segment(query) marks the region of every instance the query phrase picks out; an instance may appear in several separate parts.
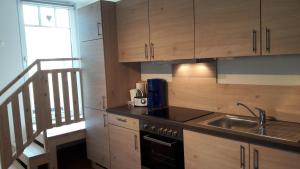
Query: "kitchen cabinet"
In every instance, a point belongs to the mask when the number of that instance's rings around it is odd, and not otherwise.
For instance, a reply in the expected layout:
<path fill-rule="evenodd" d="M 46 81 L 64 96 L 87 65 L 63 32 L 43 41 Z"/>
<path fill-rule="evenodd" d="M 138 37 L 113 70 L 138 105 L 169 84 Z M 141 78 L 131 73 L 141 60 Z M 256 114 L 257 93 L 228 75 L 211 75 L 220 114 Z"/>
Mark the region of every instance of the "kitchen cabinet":
<path fill-rule="evenodd" d="M 138 120 L 126 117 L 109 114 L 109 131 L 110 151 L 111 165 L 111 169 L 141 169 L 141 164 L 140 143 L 140 135 L 137 127 L 139 124 Z"/>
<path fill-rule="evenodd" d="M 119 62 L 135 62 L 169 60 L 200 58 L 212 58 L 233 57 L 252 56 L 300 54 L 300 1 L 296 0 L 254 0 L 250 1 L 232 0 L 223 1 L 223 0 L 136 0 L 121 0 L 117 6 L 119 58 Z"/>
<path fill-rule="evenodd" d="M 90 40 L 80 42 L 81 55 L 83 100 L 87 130 L 87 148 L 88 158 L 95 163 L 109 169 L 110 161 L 108 128 L 105 121 L 106 112 L 105 112 L 108 107 L 115 107 L 127 104 L 129 97 L 128 91 L 135 86 L 135 83 L 140 80 L 140 69 L 139 64 L 132 63 L 132 64 L 125 65 L 118 62 L 117 43 L 116 14 L 116 8 L 114 2 L 102 1 L 87 6 L 79 9 L 78 15 L 79 23 L 86 22 L 80 20 L 92 15 L 89 17 L 94 17 L 95 13 L 91 12 L 87 12 L 83 13 L 82 11 L 93 10 L 89 8 L 100 5 L 102 14 L 98 14 L 101 18 L 102 22 L 103 38 L 101 37 L 97 39 L 89 38 Z M 89 24 L 79 26 L 81 29 L 90 29 Z M 80 33 L 84 33 L 84 31 L 80 31 Z"/>
<path fill-rule="evenodd" d="M 223 57 L 246 56 L 260 56 L 260 0 L 243 1 L 239 0 L 226 0 L 226 2 L 222 0 L 195 0 L 195 52 L 196 58 L 210 58 Z M 277 18 L 273 17 L 276 21 Z"/>
<path fill-rule="evenodd" d="M 249 169 L 249 144 L 245 143 L 221 138 L 203 134 L 186 130 L 184 130 L 184 147 L 185 165 L 185 169 L 221 169 L 219 168 L 226 169 Z"/>
<path fill-rule="evenodd" d="M 278 0 L 262 0 L 261 9 L 262 14 L 261 18 L 262 26 L 262 55 L 272 55 L 293 54 L 300 54 L 300 0 L 284 0 L 286 1 Z"/>
<path fill-rule="evenodd" d="M 146 61 L 150 59 L 149 52 L 149 30 L 148 7 L 148 0 L 120 0 L 117 5 L 117 23 L 118 37 L 119 59 L 120 62 L 129 62 Z"/>
<path fill-rule="evenodd" d="M 150 42 L 150 50 L 151 60 L 164 60 L 187 59 L 193 59 L 195 54 L 194 51 L 194 13 L 193 0 L 149 0 L 149 8 Z"/>
<path fill-rule="evenodd" d="M 121 0 L 117 5 L 118 36 L 119 58 L 119 62 L 135 62 L 155 60 L 194 59 L 194 23 L 193 4 L 193 0 Z"/>
<path fill-rule="evenodd" d="M 82 8 L 78 9 L 78 17 L 79 33 L 80 41 L 82 42 L 102 38 L 102 31 L 101 12 L 101 8 L 100 1 L 97 2 Z"/>
<path fill-rule="evenodd" d="M 279 150 L 251 144 L 250 147 L 250 161 L 251 159 L 250 168 L 253 169 L 298 169 L 300 168 L 299 164 L 300 158 L 300 154 L 298 154 L 291 152 Z"/>
<path fill-rule="evenodd" d="M 97 40 L 89 41 L 85 42 L 81 42 L 80 47 L 81 51 L 82 63 L 83 75 L 84 99 L 84 103 L 85 107 L 87 107 L 105 111 L 106 105 L 106 86 L 105 65 L 104 54 L 103 43 L 103 39 L 99 39 Z"/>
<path fill-rule="evenodd" d="M 110 164 L 109 145 L 108 128 L 107 113 L 103 111 L 93 109 L 85 108 L 85 115 L 86 113 L 85 120 L 89 122 L 87 123 L 86 124 L 86 136 L 87 150 L 88 158 L 97 163 L 108 168 L 109 168 Z"/>
<path fill-rule="evenodd" d="M 272 169 L 281 169 L 285 168 L 292 169 L 299 169 L 300 154 L 295 153 L 257 145 L 232 140 L 191 131 L 184 130 L 184 144 L 185 166 L 186 169 L 220 169 L 218 168 L 227 169 L 250 169 Z"/>

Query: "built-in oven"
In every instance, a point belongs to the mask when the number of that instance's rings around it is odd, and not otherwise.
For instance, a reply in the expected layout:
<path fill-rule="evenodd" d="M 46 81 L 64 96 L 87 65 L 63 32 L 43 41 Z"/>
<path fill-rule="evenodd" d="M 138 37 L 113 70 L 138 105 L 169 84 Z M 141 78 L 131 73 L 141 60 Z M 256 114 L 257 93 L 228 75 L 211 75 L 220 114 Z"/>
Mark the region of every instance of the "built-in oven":
<path fill-rule="evenodd" d="M 164 124 L 152 123 L 142 121 L 141 124 L 141 147 L 142 165 L 144 169 L 184 169 L 184 162 L 182 134 L 182 129 L 177 127 Z"/>

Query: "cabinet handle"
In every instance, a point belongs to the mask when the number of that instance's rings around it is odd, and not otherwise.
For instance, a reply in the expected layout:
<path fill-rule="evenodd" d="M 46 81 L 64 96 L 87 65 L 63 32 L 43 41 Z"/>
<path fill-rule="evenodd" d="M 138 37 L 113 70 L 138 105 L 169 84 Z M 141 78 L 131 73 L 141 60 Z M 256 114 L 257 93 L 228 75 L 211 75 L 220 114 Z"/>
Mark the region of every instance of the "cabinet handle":
<path fill-rule="evenodd" d="M 104 127 L 106 127 L 107 126 L 106 121 L 107 115 L 105 114 L 103 114 Z"/>
<path fill-rule="evenodd" d="M 257 31 L 255 30 L 253 30 L 252 34 L 253 32 L 253 52 L 256 53 L 257 51 Z"/>
<path fill-rule="evenodd" d="M 102 24 L 98 22 L 97 25 L 98 36 L 100 36 L 101 35 L 100 30 L 100 24 Z"/>
<path fill-rule="evenodd" d="M 254 149 L 254 169 L 259 169 L 259 154 L 258 150 Z"/>
<path fill-rule="evenodd" d="M 126 123 L 127 121 L 127 119 L 117 118 L 118 121 Z"/>
<path fill-rule="evenodd" d="M 175 142 L 171 142 L 171 143 L 160 140 L 153 138 L 148 135 L 147 135 L 143 137 L 143 139 L 151 142 L 154 143 L 165 146 L 170 147 L 172 147 L 173 144 L 175 144 Z"/>
<path fill-rule="evenodd" d="M 106 109 L 105 102 L 105 96 L 102 96 L 102 109 L 105 110 Z"/>
<path fill-rule="evenodd" d="M 148 57 L 148 46 L 145 42 L 145 59 L 148 59 L 149 55 Z"/>
<path fill-rule="evenodd" d="M 245 169 L 245 165 L 246 167 L 245 162 L 245 150 L 244 146 L 240 146 L 240 165 L 241 167 L 239 168 Z"/>
<path fill-rule="evenodd" d="M 266 28 L 266 51 L 269 52 L 270 52 L 271 48 L 270 43 L 271 43 L 271 39 L 270 35 L 271 37 L 270 33 L 270 29 Z"/>
<path fill-rule="evenodd" d="M 137 152 L 138 150 L 138 142 L 137 138 L 138 140 L 137 135 L 134 135 L 134 146 L 136 147 L 134 147 Z"/>
<path fill-rule="evenodd" d="M 152 43 L 151 42 L 150 47 L 151 58 L 153 61 L 154 57 L 154 44 Z"/>

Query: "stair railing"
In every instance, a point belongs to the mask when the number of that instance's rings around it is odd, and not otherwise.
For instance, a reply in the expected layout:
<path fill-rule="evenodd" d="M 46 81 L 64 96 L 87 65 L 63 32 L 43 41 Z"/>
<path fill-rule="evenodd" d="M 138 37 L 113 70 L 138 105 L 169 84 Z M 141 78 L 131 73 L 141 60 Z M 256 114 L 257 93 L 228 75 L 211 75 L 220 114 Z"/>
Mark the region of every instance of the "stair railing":
<path fill-rule="evenodd" d="M 37 60 L 30 65 L 11 82 L 0 91 L 0 98 L 10 90 L 14 89 L 12 93 L 0 104 L 0 147 L 1 169 L 7 169 L 20 155 L 28 145 L 30 145 L 39 134 L 51 128 L 74 123 L 84 120 L 82 94 L 82 73 L 80 68 L 67 68 L 47 70 L 42 70 L 41 66 L 42 62 L 65 61 L 78 61 L 81 59 L 75 58 L 61 58 L 59 59 L 41 59 Z M 21 83 L 21 85 L 15 89 L 13 88 L 21 79 L 25 79 L 27 76 L 27 79 Z M 32 76 L 28 77 L 28 73 L 34 69 L 35 67 L 36 69 Z"/>

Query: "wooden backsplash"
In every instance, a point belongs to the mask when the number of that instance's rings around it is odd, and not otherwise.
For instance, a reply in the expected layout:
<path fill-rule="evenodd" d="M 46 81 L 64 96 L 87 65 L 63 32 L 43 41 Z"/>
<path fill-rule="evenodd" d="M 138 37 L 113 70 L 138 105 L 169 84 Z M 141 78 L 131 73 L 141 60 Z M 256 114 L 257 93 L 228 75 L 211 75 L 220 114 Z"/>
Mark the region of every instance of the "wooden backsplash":
<path fill-rule="evenodd" d="M 246 115 L 250 115 L 244 108 L 235 106 L 237 102 L 241 102 L 252 107 L 258 107 L 266 110 L 268 116 L 273 116 L 280 120 L 300 122 L 300 86 L 294 86 L 290 87 L 286 86 L 273 86 L 251 85 L 234 85 L 218 84 L 216 83 L 215 64 L 200 64 L 197 66 L 188 67 L 188 65 L 173 65 L 173 78 L 171 83 L 170 81 L 168 85 L 169 101 L 169 105 L 205 110 L 217 112 L 222 112 L 230 114 Z"/>

